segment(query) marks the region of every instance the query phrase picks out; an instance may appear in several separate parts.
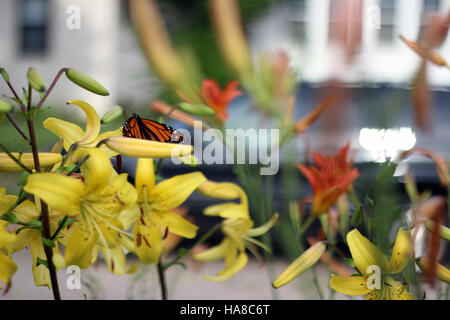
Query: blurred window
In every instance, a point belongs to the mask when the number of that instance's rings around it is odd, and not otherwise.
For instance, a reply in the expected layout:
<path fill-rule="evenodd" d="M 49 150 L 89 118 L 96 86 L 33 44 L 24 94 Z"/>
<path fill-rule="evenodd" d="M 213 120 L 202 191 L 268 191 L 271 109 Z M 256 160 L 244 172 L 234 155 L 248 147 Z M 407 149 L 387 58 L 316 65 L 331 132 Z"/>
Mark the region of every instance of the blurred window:
<path fill-rule="evenodd" d="M 20 21 L 21 43 L 21 52 L 26 54 L 31 53 L 43 53 L 47 48 L 48 41 L 47 37 L 48 25 L 48 0 L 21 0 L 20 10 Z"/>
<path fill-rule="evenodd" d="M 290 20 L 293 28 L 294 33 L 296 37 L 299 41 L 302 44 L 306 43 L 307 39 L 306 27 L 307 21 L 307 0 L 296 0 L 290 3 L 290 9 L 292 16 Z"/>
<path fill-rule="evenodd" d="M 353 44 L 359 45 L 361 40 L 362 16 L 362 0 L 329 0 L 329 15 L 328 38 L 330 42 L 339 42 L 347 46 Z"/>
<path fill-rule="evenodd" d="M 389 44 L 393 43 L 394 37 L 394 32 L 396 22 L 395 18 L 397 7 L 397 0 L 380 0 L 381 23 L 379 33 L 379 42 L 385 44 Z"/>
<path fill-rule="evenodd" d="M 430 14 L 436 13 L 440 11 L 441 1 L 439 0 L 423 0 L 422 14 L 421 17 L 421 24 L 419 34 L 419 38 L 421 38 L 425 29 L 427 26 L 427 20 Z"/>

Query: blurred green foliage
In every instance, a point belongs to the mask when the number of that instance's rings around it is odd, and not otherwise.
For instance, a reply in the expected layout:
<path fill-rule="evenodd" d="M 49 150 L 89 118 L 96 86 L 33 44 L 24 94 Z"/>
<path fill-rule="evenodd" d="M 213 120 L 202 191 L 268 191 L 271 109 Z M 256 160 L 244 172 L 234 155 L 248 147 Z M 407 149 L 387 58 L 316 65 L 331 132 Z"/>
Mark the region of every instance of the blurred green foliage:
<path fill-rule="evenodd" d="M 208 1 L 188 0 L 159 0 L 158 5 L 166 21 L 166 28 L 168 29 L 174 43 L 177 48 L 185 47 L 189 48 L 196 57 L 204 77 L 215 79 L 222 87 L 235 78 L 226 64 L 220 52 L 215 40 L 214 27 L 209 14 Z M 274 3 L 279 3 L 287 1 L 285 0 L 239 0 L 238 2 L 241 15 L 244 26 L 260 15 Z M 166 87 L 161 93 L 160 98 L 169 103 L 174 103 L 179 102 L 178 96 L 170 89 Z"/>

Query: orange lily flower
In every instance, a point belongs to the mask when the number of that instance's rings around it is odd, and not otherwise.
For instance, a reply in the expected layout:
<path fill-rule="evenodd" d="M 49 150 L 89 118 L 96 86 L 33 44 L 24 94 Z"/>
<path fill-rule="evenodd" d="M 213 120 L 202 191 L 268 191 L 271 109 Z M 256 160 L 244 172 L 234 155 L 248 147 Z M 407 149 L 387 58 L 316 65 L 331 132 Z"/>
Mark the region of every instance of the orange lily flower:
<path fill-rule="evenodd" d="M 216 111 L 216 116 L 223 120 L 228 119 L 227 109 L 231 101 L 235 98 L 243 94 L 240 90 L 237 89 L 238 81 L 233 81 L 229 82 L 223 91 L 220 88 L 216 81 L 209 79 L 205 79 L 202 83 L 202 90 L 203 96 L 208 106 Z"/>
<path fill-rule="evenodd" d="M 317 153 L 313 153 L 313 159 L 316 165 L 307 167 L 299 163 L 298 167 L 311 184 L 313 191 L 313 215 L 317 216 L 327 212 L 331 206 L 335 204 L 340 195 L 346 192 L 353 182 L 359 176 L 359 172 L 356 168 L 352 168 L 353 161 L 347 157 L 350 145 L 349 143 L 340 149 L 337 155 L 331 156 L 327 156 Z"/>

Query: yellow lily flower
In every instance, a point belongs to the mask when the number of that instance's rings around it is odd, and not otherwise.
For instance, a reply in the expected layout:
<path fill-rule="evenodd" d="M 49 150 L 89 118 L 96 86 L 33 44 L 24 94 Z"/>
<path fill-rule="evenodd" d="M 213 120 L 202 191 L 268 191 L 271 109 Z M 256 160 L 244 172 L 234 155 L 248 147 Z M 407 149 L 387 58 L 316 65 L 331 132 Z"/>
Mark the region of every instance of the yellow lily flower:
<path fill-rule="evenodd" d="M 10 233 L 6 230 L 7 222 L 0 220 L 0 282 L 8 284 L 14 274 L 18 268 L 10 256 L 12 251 L 11 246 L 14 241 L 16 237 L 15 235 Z M 16 201 L 12 196 L 7 196 L 4 188 L 0 188 L 0 214 L 2 214 L 9 210 L 10 206 Z M 2 287 L 0 284 L 0 290 Z"/>
<path fill-rule="evenodd" d="M 50 275 L 47 267 L 41 264 L 42 265 L 37 266 L 37 259 L 47 260 L 41 238 L 41 232 L 36 229 L 30 229 L 26 228 L 15 235 L 10 248 L 12 253 L 15 253 L 29 246 L 33 261 L 32 270 L 34 281 L 36 286 L 46 286 L 51 289 L 51 284 Z M 38 220 L 40 216 L 39 200 L 35 203 L 25 200 L 12 211 L 21 222 L 29 222 L 32 220 Z M 6 195 L 4 188 L 0 188 L 0 214 L 6 213 L 9 209 L 17 200 L 17 196 L 10 195 Z M 49 214 L 52 233 L 56 230 L 58 220 L 62 217 L 61 213 L 51 210 Z"/>
<path fill-rule="evenodd" d="M 18 172 L 25 170 L 20 166 L 5 153 L 0 153 L 0 171 L 5 172 Z M 55 153 L 38 153 L 39 158 L 41 167 L 45 168 L 53 165 L 62 161 L 62 155 Z M 24 166 L 30 169 L 35 169 L 34 164 L 34 159 L 32 153 L 25 153 L 21 154 L 17 153 L 11 153 L 15 158 L 20 160 Z"/>
<path fill-rule="evenodd" d="M 87 121 L 86 126 L 86 130 L 84 130 L 77 125 L 67 121 L 51 117 L 44 121 L 43 126 L 63 140 L 64 149 L 69 150 L 70 146 L 75 143 L 81 146 L 90 147 L 94 147 L 101 141 L 113 136 L 122 136 L 122 127 L 114 131 L 110 131 L 100 134 L 100 129 L 101 125 L 99 116 L 94 108 L 86 102 L 79 100 L 72 100 L 67 102 L 67 104 L 73 104 L 81 108 L 86 115 Z M 117 155 L 118 153 L 113 151 L 103 144 L 100 148 L 110 157 Z"/>
<path fill-rule="evenodd" d="M 246 265 L 248 261 L 248 257 L 246 253 L 247 248 L 257 255 L 254 244 L 266 250 L 270 250 L 265 245 L 254 238 L 266 233 L 276 222 L 278 218 L 278 214 L 276 214 L 265 224 L 257 228 L 253 228 L 254 222 L 250 217 L 247 196 L 243 190 L 235 184 L 226 182 L 218 183 L 209 182 L 201 186 L 202 193 L 220 199 L 231 199 L 238 195 L 240 199 L 240 203 L 225 203 L 207 207 L 204 211 L 204 215 L 219 216 L 226 219 L 222 222 L 221 230 L 225 237 L 218 245 L 194 255 L 194 259 L 199 261 L 206 262 L 224 259 L 226 267 L 215 276 L 202 275 L 208 280 L 218 282 L 226 281 L 232 277 Z"/>
<path fill-rule="evenodd" d="M 252 228 L 254 223 L 251 219 L 243 218 L 231 218 L 223 220 L 221 229 L 225 237 L 218 245 L 194 255 L 194 259 L 199 261 L 206 262 L 224 259 L 225 264 L 225 268 L 214 276 L 202 275 L 205 279 L 216 282 L 222 282 L 228 280 L 232 277 L 246 265 L 248 261 L 248 257 L 246 253 L 246 249 L 250 250 L 256 255 L 255 245 L 259 246 L 266 250 L 270 251 L 265 245 L 254 238 L 260 236 L 265 233 L 274 225 L 278 218 L 276 213 L 267 223 L 257 228 Z"/>
<path fill-rule="evenodd" d="M 138 194 L 138 205 L 124 213 L 120 219 L 123 225 L 128 226 L 134 223 L 133 233 L 135 237 L 134 250 L 141 262 L 145 264 L 154 263 L 158 263 L 161 254 L 163 250 L 162 242 L 163 234 L 162 230 L 173 233 L 186 238 L 195 238 L 198 227 L 188 221 L 173 211 L 173 210 L 181 205 L 206 179 L 201 172 L 197 172 L 179 175 L 155 184 L 155 178 L 153 160 L 149 158 L 142 158 L 138 160 L 135 183 Z"/>
<path fill-rule="evenodd" d="M 86 268 L 95 262 L 98 250 L 102 251 L 110 272 L 117 274 L 127 273 L 125 257 L 121 247 L 123 243 L 120 238 L 130 237 L 123 229 L 118 218 L 121 212 L 135 204 L 137 200 L 137 193 L 133 186 L 127 182 L 127 174 L 117 175 L 113 169 L 108 157 L 104 152 L 96 148 L 86 148 L 74 152 L 74 160 L 86 154 L 89 156 L 81 167 L 81 171 L 84 181 L 55 173 L 39 173 L 30 175 L 26 184 L 24 190 L 42 199 L 53 209 L 65 214 L 76 217 L 78 221 L 71 226 L 69 232 L 69 239 L 66 244 L 64 257 L 58 254 L 54 258 L 55 265 L 60 268 L 70 265 L 77 265 L 82 268 Z"/>
<path fill-rule="evenodd" d="M 373 244 L 356 229 L 350 231 L 347 235 L 347 242 L 356 267 L 363 276 L 343 277 L 332 275 L 330 282 L 330 287 L 335 290 L 344 294 L 354 296 L 366 295 L 366 300 L 409 300 L 413 299 L 412 295 L 407 291 L 405 286 L 397 283 L 389 274 L 401 272 L 413 256 L 413 250 L 411 237 L 409 233 L 400 228 L 398 232 L 390 260 L 389 261 L 379 248 Z M 380 272 L 379 287 L 376 286 L 377 281 L 376 277 L 377 273 L 372 273 L 377 266 Z M 370 279 L 375 280 L 375 285 L 368 283 Z"/>

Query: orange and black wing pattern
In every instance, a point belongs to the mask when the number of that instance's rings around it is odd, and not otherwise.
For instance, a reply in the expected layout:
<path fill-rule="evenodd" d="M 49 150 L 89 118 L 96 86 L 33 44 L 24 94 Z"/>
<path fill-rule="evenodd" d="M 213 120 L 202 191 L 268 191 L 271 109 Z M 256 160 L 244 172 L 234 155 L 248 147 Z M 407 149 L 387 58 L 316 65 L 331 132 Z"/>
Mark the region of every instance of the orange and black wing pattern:
<path fill-rule="evenodd" d="M 177 134 L 175 129 L 165 124 L 160 123 L 156 121 L 139 117 L 137 114 L 133 114 L 133 116 L 128 119 L 124 125 L 123 130 L 123 136 L 132 138 L 143 139 L 161 142 L 170 143 L 177 143 L 181 142 L 183 137 Z"/>

